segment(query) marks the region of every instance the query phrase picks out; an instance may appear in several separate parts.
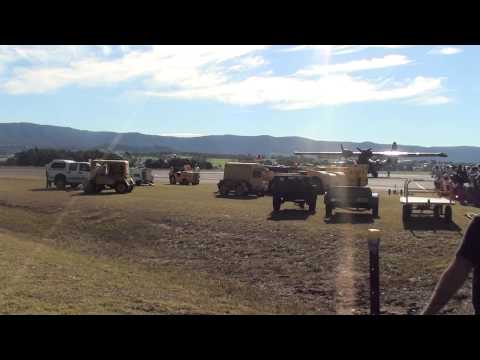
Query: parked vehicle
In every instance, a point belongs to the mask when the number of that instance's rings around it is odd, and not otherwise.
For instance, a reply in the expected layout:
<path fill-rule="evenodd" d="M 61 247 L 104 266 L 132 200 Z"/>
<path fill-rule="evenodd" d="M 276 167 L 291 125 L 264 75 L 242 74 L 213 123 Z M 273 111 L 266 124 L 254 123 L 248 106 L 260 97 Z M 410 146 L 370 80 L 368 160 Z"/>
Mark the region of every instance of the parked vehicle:
<path fill-rule="evenodd" d="M 46 171 L 47 185 L 52 182 L 58 190 L 64 190 L 68 186 L 74 189 L 88 179 L 90 168 L 90 164 L 87 162 L 76 162 L 71 160 L 57 159 L 46 165 Z"/>
<path fill-rule="evenodd" d="M 280 212 L 281 204 L 288 201 L 293 202 L 303 208 L 304 208 L 305 204 L 308 204 L 310 212 L 314 213 L 316 211 L 317 193 L 316 185 L 313 183 L 311 178 L 305 175 L 297 173 L 286 173 L 282 174 L 280 173 L 275 175 L 272 181 L 271 188 L 273 200 L 273 208 L 274 212 Z"/>
<path fill-rule="evenodd" d="M 90 173 L 88 178 L 84 184 L 84 189 L 85 193 L 90 194 L 100 193 L 103 189 L 113 189 L 118 193 L 123 194 L 131 192 L 134 188 L 135 184 L 133 179 L 130 175 L 129 170 L 129 165 L 128 161 L 120 160 L 102 160 L 93 160 L 91 163 Z"/>
<path fill-rule="evenodd" d="M 264 195 L 268 188 L 269 180 L 267 174 L 270 171 L 262 165 L 257 163 L 226 162 L 224 170 L 224 178 L 217 184 L 219 193 L 223 196 L 226 196 L 232 192 L 233 192 L 238 196 L 245 196 L 249 194 Z"/>

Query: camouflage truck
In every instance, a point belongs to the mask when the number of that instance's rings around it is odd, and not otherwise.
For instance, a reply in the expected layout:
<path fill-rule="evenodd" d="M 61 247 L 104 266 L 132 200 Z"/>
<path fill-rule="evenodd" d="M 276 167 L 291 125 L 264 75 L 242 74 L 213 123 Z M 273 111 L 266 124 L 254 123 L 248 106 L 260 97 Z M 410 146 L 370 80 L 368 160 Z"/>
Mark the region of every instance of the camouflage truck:
<path fill-rule="evenodd" d="M 92 194 L 99 193 L 105 189 L 114 189 L 117 193 L 122 194 L 129 193 L 134 189 L 135 183 L 129 172 L 129 162 L 124 160 L 106 160 L 99 159 L 91 161 L 90 172 L 88 178 L 83 185 L 84 192 L 87 194 Z"/>
<path fill-rule="evenodd" d="M 310 167 L 303 169 L 302 173 L 312 178 L 312 182 L 316 185 L 319 194 L 324 194 L 330 187 L 339 186 L 366 186 L 368 183 L 368 165 L 352 165 L 350 166 L 324 166 Z"/>
<path fill-rule="evenodd" d="M 169 181 L 171 185 L 179 184 L 182 185 L 198 185 L 200 182 L 200 175 L 199 171 L 192 170 L 191 166 L 187 164 L 183 166 L 183 170 L 178 170 L 173 167 L 170 168 L 169 175 Z"/>
<path fill-rule="evenodd" d="M 233 192 L 238 196 L 245 196 L 249 194 L 255 194 L 261 196 L 265 194 L 268 190 L 270 171 L 263 165 L 256 163 L 226 162 L 224 170 L 224 177 L 217 185 L 219 193 L 223 196 L 226 196 Z"/>

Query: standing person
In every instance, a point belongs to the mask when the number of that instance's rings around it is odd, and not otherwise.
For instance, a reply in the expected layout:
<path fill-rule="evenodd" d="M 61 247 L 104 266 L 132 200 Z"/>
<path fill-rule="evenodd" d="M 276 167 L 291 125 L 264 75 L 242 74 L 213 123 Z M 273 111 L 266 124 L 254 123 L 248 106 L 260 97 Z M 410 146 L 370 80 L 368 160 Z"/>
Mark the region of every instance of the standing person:
<path fill-rule="evenodd" d="M 51 188 L 51 182 L 49 180 L 48 175 L 48 171 L 46 168 L 46 187 L 47 189 Z"/>
<path fill-rule="evenodd" d="M 455 257 L 441 277 L 428 304 L 422 313 L 425 315 L 432 315 L 438 313 L 463 284 L 473 268 L 472 301 L 476 315 L 480 315 L 480 216 L 476 215 L 471 221 L 467 228 L 460 246 Z"/>

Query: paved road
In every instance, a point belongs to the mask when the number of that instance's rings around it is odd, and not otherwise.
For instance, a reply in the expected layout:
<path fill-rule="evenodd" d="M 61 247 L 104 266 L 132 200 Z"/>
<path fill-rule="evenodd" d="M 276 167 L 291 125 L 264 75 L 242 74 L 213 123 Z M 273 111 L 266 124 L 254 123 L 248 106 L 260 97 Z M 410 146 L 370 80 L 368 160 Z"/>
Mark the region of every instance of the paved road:
<path fill-rule="evenodd" d="M 413 173 L 395 173 L 389 178 L 383 174 L 378 178 L 369 178 L 369 184 L 372 189 L 376 191 L 386 191 L 389 189 L 395 189 L 395 185 L 397 190 L 403 189 L 405 179 L 417 179 L 423 181 L 415 181 L 410 185 L 414 188 L 423 189 L 433 189 L 433 183 L 432 179 L 429 175 Z M 0 178 L 4 178 L 8 177 L 13 178 L 30 178 L 43 177 L 45 173 L 45 169 L 42 167 L 0 167 Z M 223 172 L 215 171 L 201 171 L 201 183 L 209 183 L 216 184 L 223 176 Z M 153 170 L 153 174 L 156 182 L 163 182 L 168 183 L 168 170 Z"/>

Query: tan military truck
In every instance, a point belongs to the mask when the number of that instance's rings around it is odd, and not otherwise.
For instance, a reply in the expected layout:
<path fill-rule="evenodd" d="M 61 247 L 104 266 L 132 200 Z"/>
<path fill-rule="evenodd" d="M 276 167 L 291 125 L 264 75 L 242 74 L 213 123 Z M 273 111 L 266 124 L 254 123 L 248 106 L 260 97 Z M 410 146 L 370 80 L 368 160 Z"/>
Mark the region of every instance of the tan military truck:
<path fill-rule="evenodd" d="M 226 162 L 224 170 L 224 178 L 217 184 L 219 193 L 223 196 L 227 196 L 230 192 L 234 192 L 238 196 L 245 196 L 251 194 L 262 196 L 268 191 L 269 179 L 269 171 L 263 165 L 256 163 Z"/>
<path fill-rule="evenodd" d="M 123 194 L 131 192 L 134 189 L 135 183 L 129 172 L 129 162 L 122 160 L 106 160 L 99 159 L 91 161 L 90 173 L 88 178 L 83 185 L 84 191 L 87 194 L 92 194 L 99 193 L 105 189 L 113 189 L 118 193 Z"/>
<path fill-rule="evenodd" d="M 193 171 L 190 165 L 186 164 L 182 170 L 177 171 L 172 167 L 170 168 L 169 175 L 169 181 L 171 185 L 179 184 L 182 185 L 198 185 L 200 182 L 200 175 L 199 171 Z"/>
<path fill-rule="evenodd" d="M 327 189 L 334 186 L 366 186 L 368 183 L 368 165 L 353 165 L 349 166 L 324 166 L 310 167 L 303 169 L 302 173 L 312 178 L 312 182 L 317 186 L 317 190 L 319 194 L 324 194 Z"/>

